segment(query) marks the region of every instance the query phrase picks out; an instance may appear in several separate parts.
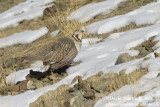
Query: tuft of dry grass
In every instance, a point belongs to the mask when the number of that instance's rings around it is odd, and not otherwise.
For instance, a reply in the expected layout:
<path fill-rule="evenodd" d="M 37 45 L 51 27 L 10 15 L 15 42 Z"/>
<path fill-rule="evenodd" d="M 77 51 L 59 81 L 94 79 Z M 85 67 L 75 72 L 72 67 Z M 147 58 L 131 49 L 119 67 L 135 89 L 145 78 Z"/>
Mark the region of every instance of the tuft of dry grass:
<path fill-rule="evenodd" d="M 16 6 L 18 3 L 26 1 L 27 0 L 0 0 L 0 13 L 1 13 L 11 8 L 12 7 Z"/>

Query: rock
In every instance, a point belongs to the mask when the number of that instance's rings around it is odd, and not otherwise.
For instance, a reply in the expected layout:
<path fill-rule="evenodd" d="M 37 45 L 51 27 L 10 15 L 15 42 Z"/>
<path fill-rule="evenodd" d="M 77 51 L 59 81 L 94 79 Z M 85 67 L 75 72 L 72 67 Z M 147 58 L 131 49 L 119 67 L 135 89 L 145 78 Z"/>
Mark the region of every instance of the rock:
<path fill-rule="evenodd" d="M 73 94 L 72 95 L 80 97 L 81 99 L 85 101 L 87 99 L 84 98 L 81 90 L 77 90 L 69 94 Z"/>
<path fill-rule="evenodd" d="M 160 53 L 156 52 L 154 52 L 155 57 L 160 57 Z"/>
<path fill-rule="evenodd" d="M 43 82 L 40 81 L 35 83 L 35 86 L 38 90 L 38 88 L 42 88 L 43 86 Z"/>
<path fill-rule="evenodd" d="M 151 52 L 148 51 L 149 49 L 145 47 L 142 47 L 140 48 L 141 52 L 140 50 L 140 55 L 143 57 L 149 54 Z M 147 51 L 147 49 L 148 49 L 148 50 Z"/>
<path fill-rule="evenodd" d="M 131 56 L 127 53 L 124 53 L 119 55 L 117 60 L 115 64 L 116 65 L 126 62 L 130 61 L 134 59 L 135 58 Z"/>
<path fill-rule="evenodd" d="M 33 81 L 29 80 L 27 84 L 27 89 L 30 90 L 34 90 L 36 88 L 33 84 L 35 83 Z"/>
<path fill-rule="evenodd" d="M 95 92 L 93 90 L 89 89 L 85 89 L 84 88 L 83 93 L 84 98 L 89 99 L 94 99 L 95 97 Z"/>
<path fill-rule="evenodd" d="M 29 81 L 25 80 L 24 81 L 18 84 L 20 91 L 23 92 L 27 90 L 27 84 L 28 82 Z"/>
<path fill-rule="evenodd" d="M 116 73 L 111 73 L 107 74 L 100 74 L 102 75 L 98 74 L 88 78 L 87 80 L 91 85 L 92 89 L 96 90 L 95 91 L 100 93 L 101 92 L 109 92 L 113 81 L 114 80 L 117 78 L 118 78 L 118 74 Z"/>
<path fill-rule="evenodd" d="M 82 107 L 82 105 L 84 105 L 83 101 L 81 100 L 82 99 L 78 97 L 80 96 L 76 96 L 72 98 L 71 98 L 69 103 L 70 105 L 70 107 Z"/>
<path fill-rule="evenodd" d="M 94 107 L 95 101 L 93 100 L 88 100 L 84 103 L 84 107 Z"/>
<path fill-rule="evenodd" d="M 155 51 L 151 48 L 158 42 L 152 42 L 155 37 L 155 36 L 151 37 L 150 38 L 139 45 L 136 45 L 138 46 L 131 48 L 134 50 L 138 50 L 139 51 L 139 55 L 137 57 L 141 58 L 149 54 L 150 53 L 154 52 Z"/>
<path fill-rule="evenodd" d="M 158 73 L 157 77 L 159 77 L 160 75 L 160 73 Z"/>
<path fill-rule="evenodd" d="M 34 102 L 30 104 L 30 107 L 70 107 L 69 104 L 70 99 L 74 97 L 74 96 L 66 92 L 66 91 L 68 88 L 68 86 L 67 85 L 63 85 L 59 87 L 55 90 L 51 91 L 49 91 L 40 97 Z"/>
<path fill-rule="evenodd" d="M 86 88 L 89 88 L 90 86 L 89 82 L 88 84 L 86 80 L 82 80 L 82 77 L 78 76 L 78 84 L 75 84 L 74 87 L 78 90 Z"/>
<path fill-rule="evenodd" d="M 7 89 L 5 90 L 10 91 L 19 91 L 19 87 L 17 86 L 9 86 L 5 88 Z"/>

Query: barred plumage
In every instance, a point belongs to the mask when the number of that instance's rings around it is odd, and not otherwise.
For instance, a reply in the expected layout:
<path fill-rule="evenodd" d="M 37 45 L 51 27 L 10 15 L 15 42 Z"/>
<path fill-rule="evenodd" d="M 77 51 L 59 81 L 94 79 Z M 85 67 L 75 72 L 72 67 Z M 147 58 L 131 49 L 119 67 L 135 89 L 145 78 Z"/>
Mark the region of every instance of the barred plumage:
<path fill-rule="evenodd" d="M 51 52 L 50 50 L 49 53 L 47 49 L 45 50 L 41 53 L 35 56 L 28 56 L 24 57 L 24 59 L 33 60 L 39 60 L 43 61 L 44 65 L 50 65 L 50 68 L 53 70 L 63 67 L 67 65 L 71 64 L 72 60 L 76 57 L 81 47 L 81 43 L 82 35 L 83 31 L 81 30 L 82 31 L 77 31 L 71 36 L 73 37 L 64 37 L 60 38 L 53 43 L 51 47 L 50 45 Z"/>

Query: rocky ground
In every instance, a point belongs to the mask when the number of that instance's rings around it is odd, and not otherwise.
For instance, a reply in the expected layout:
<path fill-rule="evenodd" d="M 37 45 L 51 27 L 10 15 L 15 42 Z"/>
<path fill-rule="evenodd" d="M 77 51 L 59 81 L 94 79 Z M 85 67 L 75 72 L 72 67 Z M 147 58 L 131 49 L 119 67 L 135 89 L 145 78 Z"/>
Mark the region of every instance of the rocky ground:
<path fill-rule="evenodd" d="M 37 100 L 29 105 L 32 107 L 53 107 L 54 104 L 58 107 L 92 107 L 95 103 L 95 102 L 112 92 L 117 90 L 123 86 L 129 84 L 133 84 L 149 71 L 147 68 L 140 68 L 129 74 L 125 74 L 125 69 L 118 74 L 114 73 L 106 74 L 100 73 L 91 77 L 87 78 L 86 80 L 82 80 L 82 78 L 78 76 L 72 81 L 73 87 L 70 87 L 66 85 L 63 85 L 54 91 L 50 91 L 37 99 Z M 16 50 L 30 50 L 39 44 L 46 41 L 50 39 L 49 36 L 49 32 L 48 34 L 34 42 L 29 45 L 25 45 L 21 46 L 19 45 L 9 47 L 5 49 L 0 50 L 0 55 L 1 63 L 5 62 L 9 63 L 8 68 L 2 67 L 3 69 L 7 69 L 6 72 L 1 74 L 0 80 L 2 81 L 3 85 L 0 85 L 0 95 L 4 96 L 9 95 L 16 95 L 24 92 L 28 90 L 34 90 L 46 86 L 53 84 L 59 81 L 67 76 L 67 73 L 65 72 L 65 68 L 46 75 L 37 71 L 30 71 L 30 74 L 26 76 L 26 80 L 20 81 L 14 85 L 8 85 L 4 82 L 4 78 L 10 73 L 8 69 L 11 64 L 9 64 L 15 61 L 11 61 L 12 57 L 5 57 L 10 55 Z M 67 14 L 75 10 L 75 6 L 67 0 L 66 1 L 60 0 L 57 2 L 55 2 L 57 7 L 53 6 L 54 7 L 48 8 L 44 11 L 44 16 L 39 18 L 35 20 L 25 21 L 21 22 L 19 26 L 12 28 L 14 27 L 7 28 L 0 32 L 0 38 L 9 36 L 9 35 L 26 30 L 35 30 L 40 28 L 44 26 L 47 26 L 51 32 L 58 29 L 57 24 L 62 22 L 54 23 L 53 19 L 51 19 L 51 15 L 56 15 L 53 17 L 59 17 L 59 11 L 63 13 L 68 12 Z M 73 28 L 72 30 L 79 28 L 92 22 L 97 21 L 117 15 L 126 13 L 156 0 L 130 0 L 125 3 L 120 5 L 116 10 L 107 15 L 97 17 L 91 21 Z M 126 53 L 119 55 L 119 56 L 115 64 L 116 65 L 135 59 L 144 57 L 153 51 L 152 47 L 156 44 L 156 42 L 152 42 L 153 38 L 150 39 L 137 46 L 132 48 L 140 52 L 138 56 L 133 57 Z M 26 0 L 13 0 L 12 2 L 8 0 L 0 0 L 0 12 L 3 12 L 8 9 L 16 5 L 16 4 Z M 104 35 L 100 35 L 104 38 L 108 37 L 109 34 L 122 31 L 126 31 L 132 29 L 146 26 L 148 25 L 140 26 L 136 26 L 132 24 L 126 27 Z M 98 2 L 104 0 L 81 0 L 76 2 L 77 8 L 83 5 L 93 2 Z M 22 67 L 21 63 L 21 59 L 17 59 L 20 61 L 14 70 L 19 70 L 29 66 L 28 64 Z M 12 55 L 14 60 L 22 53 L 16 53 L 16 52 Z M 157 52 L 154 56 L 158 57 L 160 56 Z M 64 36 L 61 32 L 58 36 Z M 2 9 L 1 5 L 5 5 Z M 89 37 L 93 35 L 89 35 L 85 37 Z M 78 24 L 76 22 L 75 26 Z M 2 74 L 4 76 L 2 79 Z M 31 53 L 34 54 L 34 52 Z"/>

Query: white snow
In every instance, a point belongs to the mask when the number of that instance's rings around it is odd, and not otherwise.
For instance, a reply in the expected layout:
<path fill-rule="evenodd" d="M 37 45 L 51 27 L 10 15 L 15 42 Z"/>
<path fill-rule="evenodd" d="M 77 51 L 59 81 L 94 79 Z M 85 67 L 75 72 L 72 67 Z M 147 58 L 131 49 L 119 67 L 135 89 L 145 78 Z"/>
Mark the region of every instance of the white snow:
<path fill-rule="evenodd" d="M 14 45 L 19 44 L 25 44 L 30 43 L 43 36 L 48 32 L 48 29 L 45 27 L 39 29 L 38 30 L 32 31 L 26 31 L 18 33 L 16 33 L 10 36 L 3 38 L 0 39 L 0 48 L 4 48 L 5 47 Z"/>
<path fill-rule="evenodd" d="M 81 49 L 85 48 L 89 46 L 97 43 L 101 41 L 103 39 L 101 38 L 85 38 L 87 39 L 82 39 L 82 44 Z"/>
<path fill-rule="evenodd" d="M 25 77 L 29 74 L 30 70 L 42 72 L 44 72 L 50 67 L 46 66 L 42 66 L 40 67 L 30 68 L 26 69 L 11 73 L 12 74 L 8 74 L 10 75 L 6 77 L 6 83 L 9 84 L 15 84 L 20 81 L 26 80 L 26 78 Z"/>
<path fill-rule="evenodd" d="M 118 4 L 119 4 L 126 1 L 127 0 L 104 0 L 106 1 L 95 3 L 91 3 L 84 6 L 83 6 L 69 15 L 67 19 L 70 20 L 76 20 L 80 22 L 84 22 L 83 23 L 88 21 L 93 18 L 99 15 L 103 15 L 107 14 L 111 12 L 116 8 L 117 8 Z"/>
<path fill-rule="evenodd" d="M 154 2 L 144 6 L 140 8 L 130 12 L 123 15 L 121 15 L 109 18 L 106 19 L 98 22 L 92 23 L 92 24 L 85 27 L 84 28 L 88 34 L 102 34 L 111 32 L 117 29 L 119 29 L 128 25 L 132 23 L 135 23 L 138 27 L 138 25 L 155 24 L 160 22 L 160 0 L 156 1 L 158 2 Z"/>
<path fill-rule="evenodd" d="M 17 26 L 20 22 L 24 20 L 28 20 L 35 19 L 41 16 L 43 16 L 43 12 L 45 8 L 52 6 L 54 4 L 46 5 L 48 4 L 54 1 L 55 0 L 26 0 L 26 2 L 19 3 L 18 5 L 0 14 L 0 30 L 5 28 L 8 27 L 13 26 Z"/>

